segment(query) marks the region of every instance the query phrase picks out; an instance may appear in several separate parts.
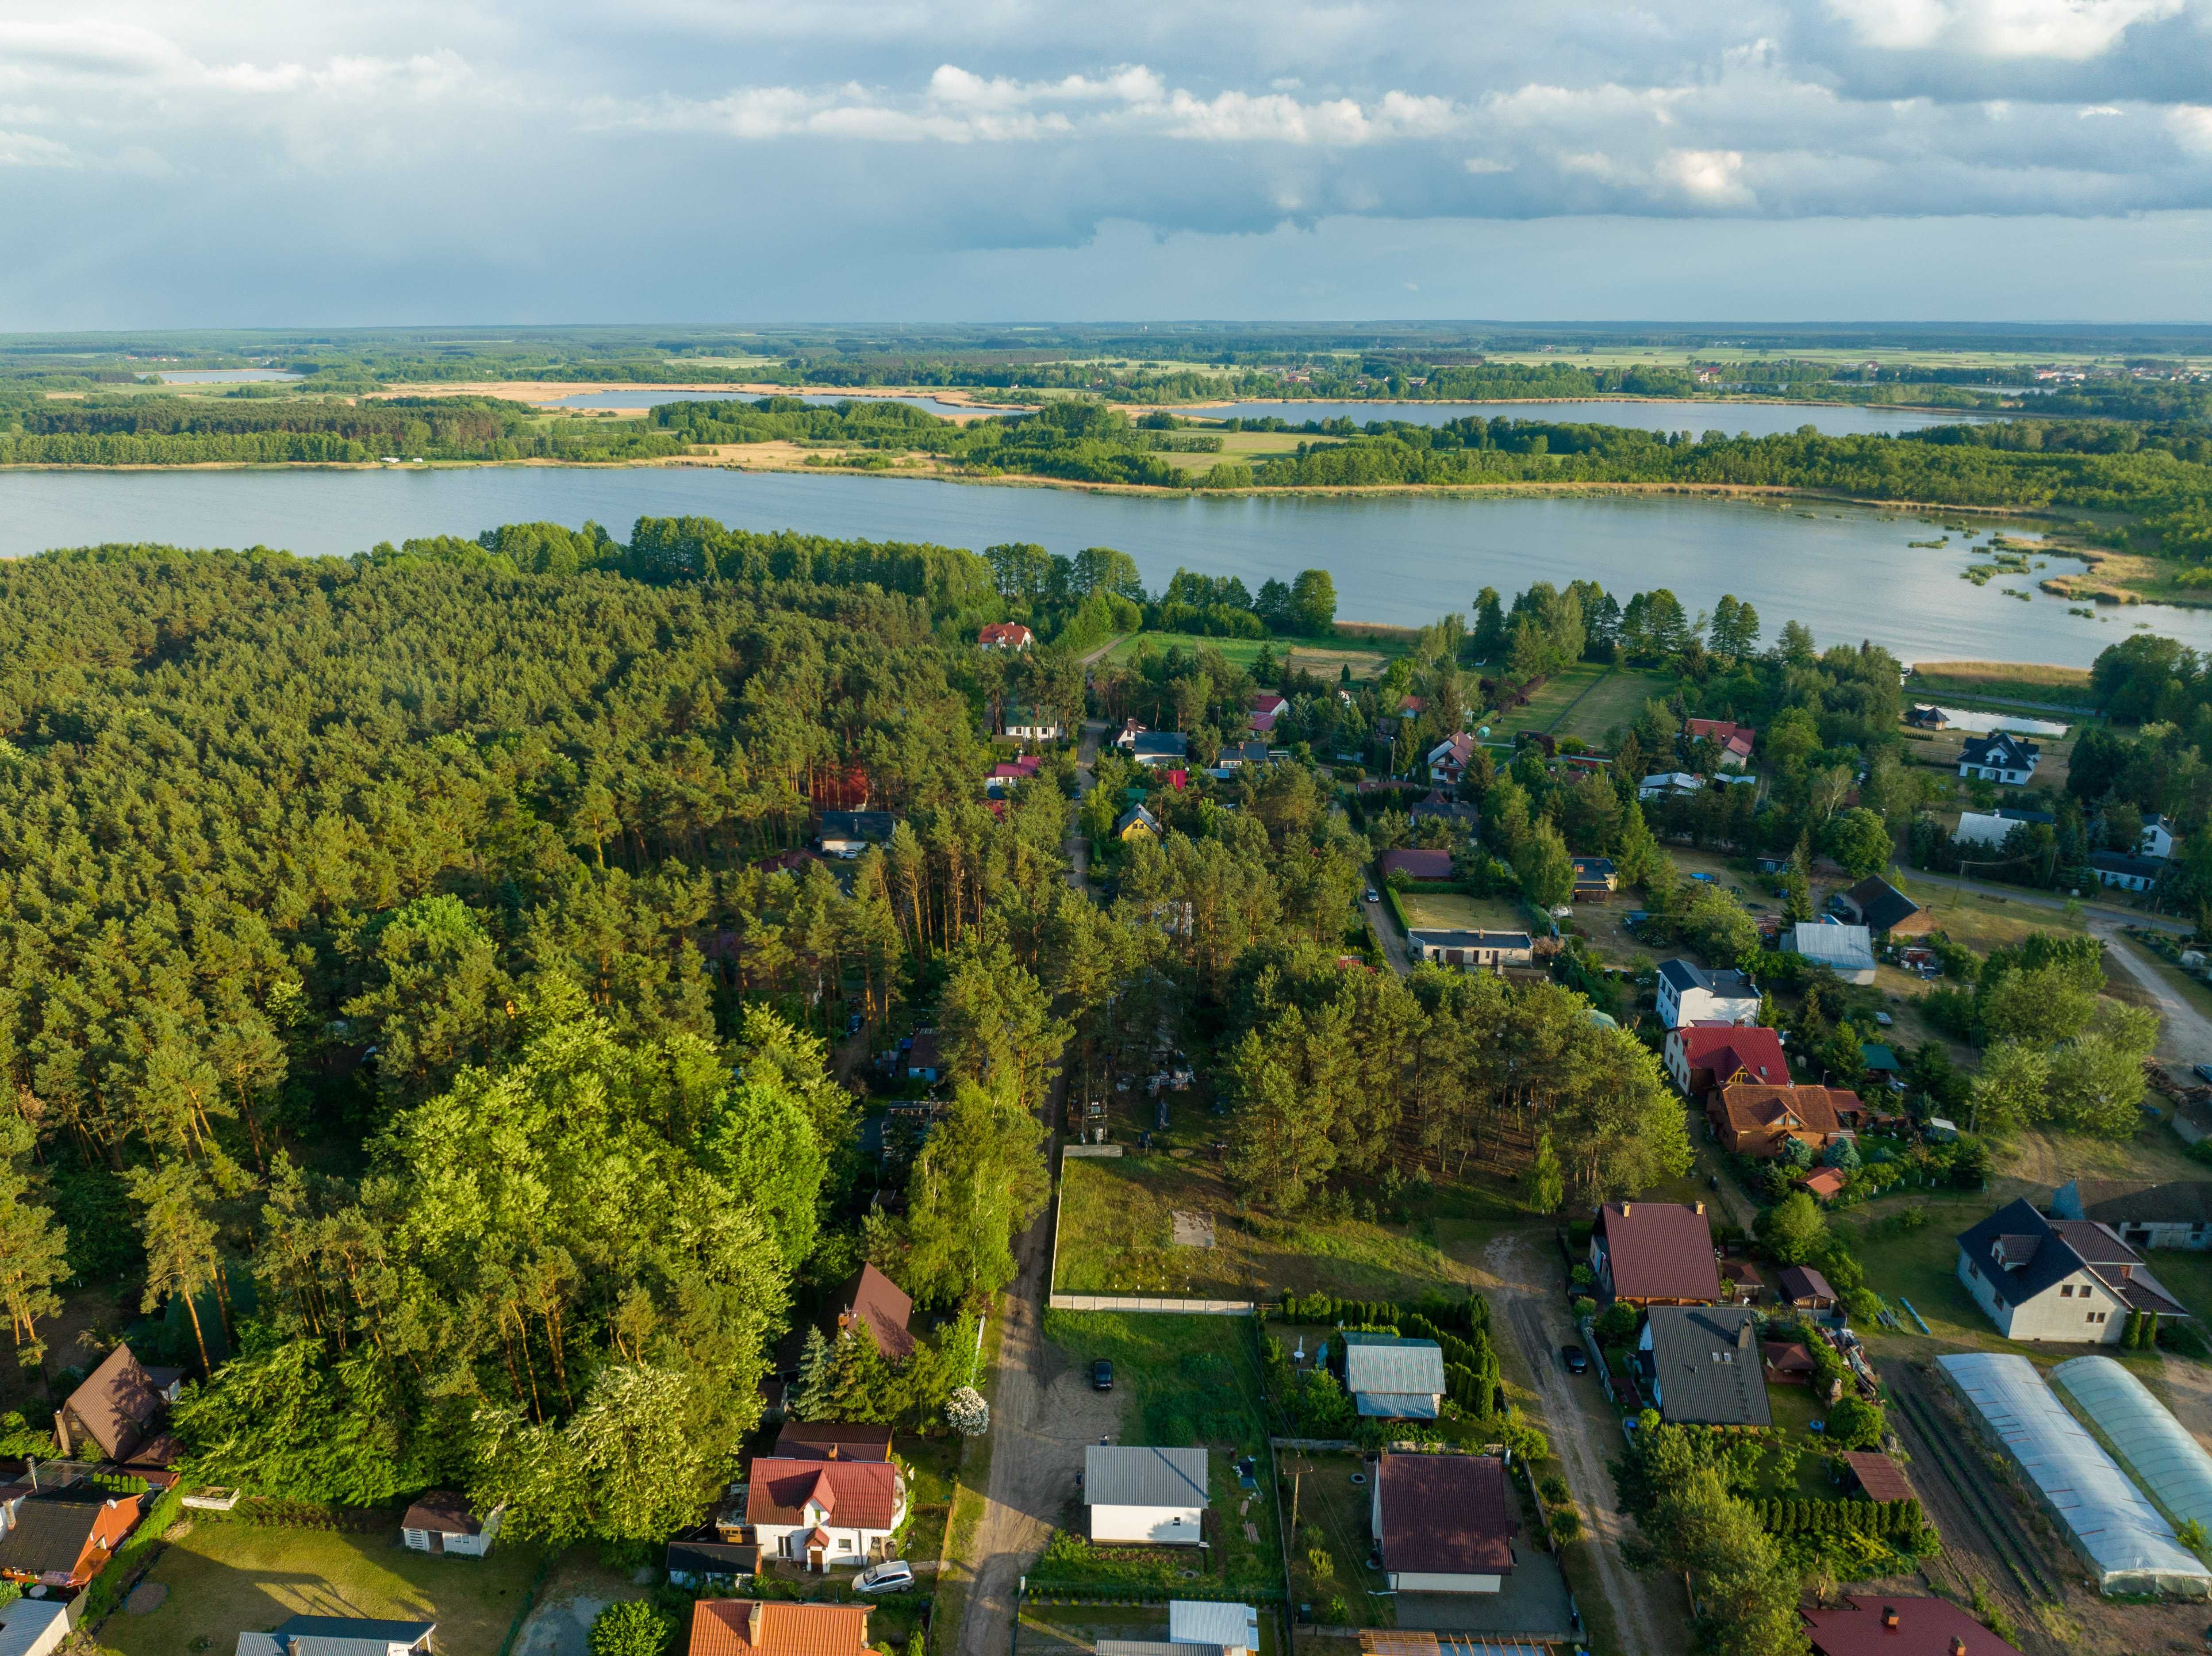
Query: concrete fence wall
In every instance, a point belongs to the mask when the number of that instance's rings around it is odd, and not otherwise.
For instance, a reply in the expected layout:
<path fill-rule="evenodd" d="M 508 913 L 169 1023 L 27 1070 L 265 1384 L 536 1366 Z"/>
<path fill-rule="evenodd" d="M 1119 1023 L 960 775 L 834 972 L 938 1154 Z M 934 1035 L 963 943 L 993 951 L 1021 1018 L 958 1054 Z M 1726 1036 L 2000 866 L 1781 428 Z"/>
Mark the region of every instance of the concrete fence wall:
<path fill-rule="evenodd" d="M 1063 1158 L 1120 1158 L 1124 1154 L 1124 1147 L 1117 1143 L 1097 1144 L 1072 1143 L 1064 1146 L 1061 1152 Z"/>
<path fill-rule="evenodd" d="M 1253 1301 L 1239 1301 L 1053 1293 L 1048 1297 L 1048 1308 L 1073 1311 L 1103 1311 L 1222 1315 L 1251 1315 L 1256 1308 Z"/>

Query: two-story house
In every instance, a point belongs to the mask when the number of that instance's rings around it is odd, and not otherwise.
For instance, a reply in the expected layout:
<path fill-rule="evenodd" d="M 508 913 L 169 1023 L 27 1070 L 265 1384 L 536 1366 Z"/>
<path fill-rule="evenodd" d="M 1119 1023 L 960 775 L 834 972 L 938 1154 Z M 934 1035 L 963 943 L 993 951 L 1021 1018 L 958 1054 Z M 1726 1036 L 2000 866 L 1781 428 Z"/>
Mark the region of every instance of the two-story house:
<path fill-rule="evenodd" d="M 2190 1314 L 2154 1278 L 2136 1254 L 2107 1226 L 2090 1221 L 2049 1220 L 2023 1198 L 1995 1213 L 1959 1237 L 1958 1277 L 2001 1332 L 2012 1339 L 2102 1344 L 2119 1342 L 2131 1312 L 2172 1319 Z"/>

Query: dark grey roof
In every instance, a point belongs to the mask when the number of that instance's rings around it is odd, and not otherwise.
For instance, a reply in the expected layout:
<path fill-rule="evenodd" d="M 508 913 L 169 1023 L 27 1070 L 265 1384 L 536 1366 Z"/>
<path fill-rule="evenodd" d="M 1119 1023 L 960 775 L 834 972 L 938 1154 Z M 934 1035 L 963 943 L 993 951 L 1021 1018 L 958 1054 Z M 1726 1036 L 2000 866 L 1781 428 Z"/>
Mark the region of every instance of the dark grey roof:
<path fill-rule="evenodd" d="M 1525 932 L 1488 931 L 1440 929 L 1411 931 L 1407 936 L 1414 942 L 1426 946 L 1446 949 L 1527 949 L 1532 947 L 1530 935 Z"/>
<path fill-rule="evenodd" d="M 1244 763 L 1259 764 L 1267 762 L 1269 756 L 1268 744 L 1263 740 L 1254 739 L 1224 747 L 1220 753 L 1220 759 L 1224 763 L 1233 759 Z"/>
<path fill-rule="evenodd" d="M 1753 1310 L 1747 1307 L 1653 1307 L 1648 1313 L 1652 1339 L 1651 1366 L 1662 1398 L 1663 1416 L 1669 1422 L 1765 1427 L 1771 1424 Z"/>
<path fill-rule="evenodd" d="M 1969 1260 L 2002 1292 L 2009 1306 L 2022 1306 L 2067 1278 L 2085 1270 L 2130 1307 L 2176 1316 L 2190 1314 L 2141 1271 L 2141 1259 L 2097 1222 L 2049 1220 L 2025 1198 L 2017 1199 L 1961 1234 L 1957 1240 Z"/>
<path fill-rule="evenodd" d="M 14 1524 L 0 1539 L 0 1571 L 34 1577 L 50 1573 L 70 1574 L 76 1568 L 107 1501 L 125 1499 L 97 1485 L 81 1483 L 42 1490 L 25 1496 L 17 1509 Z"/>
<path fill-rule="evenodd" d="M 1780 1270 L 1778 1280 L 1782 1298 L 1788 1303 L 1808 1298 L 1826 1299 L 1832 1301 L 1836 1298 L 1834 1291 L 1820 1271 L 1808 1266 L 1788 1265 Z"/>
<path fill-rule="evenodd" d="M 414 1647 L 434 1632 L 435 1623 L 320 1617 L 294 1617 L 267 1635 L 242 1631 L 238 1641 L 238 1656 L 264 1656 L 271 1650 L 289 1656 L 382 1656 L 393 1645 Z"/>
<path fill-rule="evenodd" d="M 1862 922 L 1875 931 L 1887 931 L 1920 911 L 1919 907 L 1879 875 L 1869 877 L 1850 889 L 1845 896 L 1861 915 Z"/>
<path fill-rule="evenodd" d="M 665 1568 L 671 1573 L 686 1573 L 712 1575 L 753 1574 L 758 1572 L 760 1552 L 758 1544 L 724 1542 L 711 1524 L 673 1536 L 667 1544 Z"/>
<path fill-rule="evenodd" d="M 2111 852 L 2100 852 L 2090 854 L 2089 862 L 2093 869 L 2156 881 L 2170 866 L 2166 861 Z"/>
<path fill-rule="evenodd" d="M 1971 737 L 1964 743 L 1961 757 L 1963 762 L 2001 768 L 2025 768 L 2039 757 L 2039 748 L 2036 743 L 2021 741 L 2008 732 L 1997 732 L 1988 736 Z"/>
<path fill-rule="evenodd" d="M 1679 957 L 1662 962 L 1657 969 L 1661 977 L 1675 987 L 1678 992 L 1697 987 L 1717 995 L 1748 998 L 1758 993 L 1751 980 L 1739 969 L 1709 971 L 1686 959 Z"/>
<path fill-rule="evenodd" d="M 821 819 L 820 837 L 823 839 L 854 839 L 872 843 L 884 843 L 890 839 L 896 824 L 896 818 L 892 813 L 875 811 L 824 811 Z"/>
<path fill-rule="evenodd" d="M 2071 1182 L 2081 1218 L 2108 1224 L 2132 1223 L 2212 1223 L 2212 1181 L 2176 1181 L 2163 1183 L 2136 1181 L 2078 1180 Z"/>
<path fill-rule="evenodd" d="M 1133 752 L 1135 756 L 1183 756 L 1188 751 L 1188 737 L 1179 732 L 1145 731 L 1133 737 Z"/>
<path fill-rule="evenodd" d="M 1990 814 L 2002 820 L 2033 824 L 2055 825 L 2056 818 L 2052 813 L 2030 809 L 2013 807 L 2001 807 Z"/>

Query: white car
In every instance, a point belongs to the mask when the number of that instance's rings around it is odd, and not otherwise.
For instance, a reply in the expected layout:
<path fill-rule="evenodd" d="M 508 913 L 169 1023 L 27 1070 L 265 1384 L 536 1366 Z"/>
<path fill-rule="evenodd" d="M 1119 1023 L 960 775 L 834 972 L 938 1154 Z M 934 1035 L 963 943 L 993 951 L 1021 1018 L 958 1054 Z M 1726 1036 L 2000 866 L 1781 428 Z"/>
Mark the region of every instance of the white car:
<path fill-rule="evenodd" d="M 854 1591 L 863 1593 L 878 1593 L 906 1590 L 915 1586 L 915 1576 L 906 1561 L 887 1561 L 872 1567 L 860 1574 L 855 1580 Z"/>

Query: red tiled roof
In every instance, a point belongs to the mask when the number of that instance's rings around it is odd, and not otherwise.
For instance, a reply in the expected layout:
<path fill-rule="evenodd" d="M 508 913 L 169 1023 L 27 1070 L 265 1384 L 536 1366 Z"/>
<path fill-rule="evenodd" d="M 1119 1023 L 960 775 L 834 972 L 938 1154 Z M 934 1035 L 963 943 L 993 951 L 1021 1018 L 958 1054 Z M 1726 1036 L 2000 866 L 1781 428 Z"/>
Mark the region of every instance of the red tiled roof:
<path fill-rule="evenodd" d="M 1393 872 L 1402 872 L 1409 880 L 1449 880 L 1452 877 L 1451 854 L 1448 850 L 1407 848 L 1385 851 L 1377 859 L 1378 866 L 1385 879 Z"/>
<path fill-rule="evenodd" d="M 1717 1101 L 1731 1130 L 1737 1134 L 1758 1135 L 1790 1131 L 1783 1125 L 1785 1113 L 1802 1125 L 1801 1131 L 1826 1136 L 1844 1129 L 1845 1115 L 1856 1116 L 1864 1107 L 1856 1094 L 1846 1089 L 1809 1085 L 1739 1084 L 1720 1088 Z"/>
<path fill-rule="evenodd" d="M 1913 1491 L 1903 1471 L 1888 1454 L 1877 1452 L 1853 1451 L 1844 1453 L 1844 1459 L 1868 1499 L 1881 1503 L 1912 1497 Z"/>
<path fill-rule="evenodd" d="M 866 1624 L 872 1606 L 732 1600 L 700 1600 L 694 1605 L 688 1656 L 869 1656 Z M 751 1636 L 757 1627 L 761 1636 L 757 1642 Z"/>
<path fill-rule="evenodd" d="M 1795 1181 L 1799 1187 L 1806 1191 L 1818 1200 L 1830 1199 L 1844 1189 L 1847 1182 L 1847 1175 L 1835 1168 L 1823 1168 Z"/>
<path fill-rule="evenodd" d="M 1287 704 L 1286 698 L 1275 692 L 1261 691 L 1255 693 L 1251 699 L 1251 709 L 1256 714 L 1274 714 L 1279 713 Z"/>
<path fill-rule="evenodd" d="M 1684 1204 L 1641 1202 L 1602 1204 L 1596 1226 L 1604 1235 L 1615 1296 L 1632 1300 L 1669 1300 L 1713 1302 L 1719 1299 L 1719 1275 L 1713 1253 L 1710 1222 L 1705 1212 Z"/>
<path fill-rule="evenodd" d="M 1778 1033 L 1768 1028 L 1701 1022 L 1678 1030 L 1674 1036 L 1681 1044 L 1694 1092 L 1699 1071 L 1711 1071 L 1713 1084 L 1726 1086 L 1739 1070 L 1753 1083 L 1774 1085 L 1787 1084 L 1790 1073 Z"/>
<path fill-rule="evenodd" d="M 840 1528 L 889 1530 L 897 1509 L 900 1482 L 896 1467 L 888 1462 L 756 1458 L 750 1467 L 745 1517 L 746 1523 L 795 1526 L 806 1521 L 803 1510 L 811 1500 L 823 1506 Z"/>
<path fill-rule="evenodd" d="M 1844 1599 L 1838 1608 L 1802 1611 L 1813 1648 L 1820 1656 L 1948 1656 L 1954 1639 L 1962 1641 L 1969 1656 L 2021 1656 L 2016 1647 L 1996 1635 L 1965 1610 L 1944 1599 L 1931 1597 L 1870 1592 Z M 1896 1613 L 1898 1625 L 1893 1629 L 1885 1625 L 1885 1611 Z"/>
<path fill-rule="evenodd" d="M 882 1461 L 890 1459 L 894 1433 L 890 1426 L 842 1422 L 807 1422 L 787 1419 L 782 1425 L 775 1445 L 775 1458 L 787 1459 L 831 1459 Z"/>
<path fill-rule="evenodd" d="M 1755 728 L 1728 721 L 1692 719 L 1686 721 L 1686 732 L 1693 739 L 1702 737 L 1711 738 L 1725 749 L 1743 757 L 1749 757 L 1755 736 Z"/>
<path fill-rule="evenodd" d="M 1033 635 L 1026 626 L 1018 623 L 994 623 L 986 625 L 979 630 L 978 643 L 983 645 L 1006 644 L 1024 645 L 1031 641 Z"/>
<path fill-rule="evenodd" d="M 866 1320 L 883 1354 L 896 1362 L 902 1361 L 913 1352 L 915 1342 L 908 1328 L 912 1300 L 873 1265 L 866 1265 L 844 1285 L 838 1296 L 837 1327 L 842 1328 L 855 1318 Z M 918 1034 L 909 1057 L 910 1064 L 921 1061 L 923 1038 Z M 929 1059 L 930 1065 L 936 1062 L 936 1045 L 933 1030 Z"/>
<path fill-rule="evenodd" d="M 1518 1531 L 1517 1504 L 1508 1487 L 1503 1462 L 1493 1456 L 1385 1453 L 1376 1469 L 1384 1568 L 1392 1574 L 1498 1574 L 1513 1569 L 1512 1540 Z"/>

